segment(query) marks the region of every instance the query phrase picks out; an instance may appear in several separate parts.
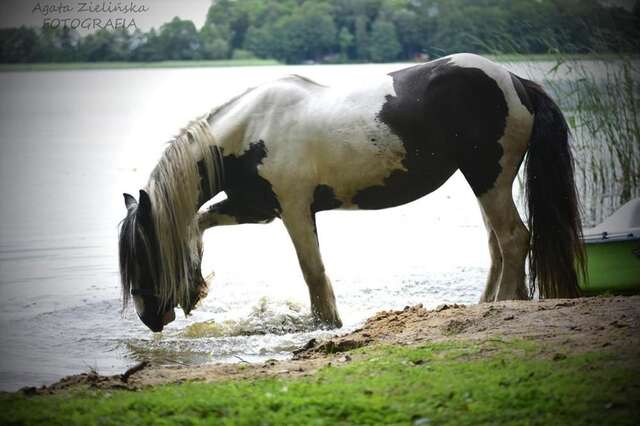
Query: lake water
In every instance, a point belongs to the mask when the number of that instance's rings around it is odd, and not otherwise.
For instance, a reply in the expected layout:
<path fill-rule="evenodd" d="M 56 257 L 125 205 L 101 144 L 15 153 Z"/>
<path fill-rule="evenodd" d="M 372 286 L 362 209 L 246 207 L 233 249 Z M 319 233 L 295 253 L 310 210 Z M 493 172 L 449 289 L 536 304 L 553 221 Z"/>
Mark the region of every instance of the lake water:
<path fill-rule="evenodd" d="M 280 220 L 268 225 L 247 225 L 212 229 L 205 234 L 204 276 L 215 270 L 208 297 L 189 319 L 181 315 L 160 334 L 154 335 L 139 321 L 131 308 L 121 316 L 117 259 L 117 225 L 124 215 L 122 192 L 136 193 L 145 183 L 163 145 L 186 123 L 248 87 L 294 72 L 326 84 L 360 79 L 404 67 L 400 64 L 368 65 L 78 71 L 0 73 L 0 384 L 0 390 L 14 390 L 22 386 L 49 383 L 64 376 L 94 369 L 103 374 L 119 373 L 142 358 L 165 364 L 252 361 L 288 357 L 291 351 L 311 338 L 333 333 L 309 328 L 308 297 L 291 243 Z M 407 206 L 376 212 L 325 212 L 317 216 L 322 251 L 346 331 L 355 328 L 374 312 L 419 303 L 432 307 L 445 302 L 475 303 L 481 294 L 489 261 L 485 232 L 473 193 L 458 173 L 438 191 Z M 543 76 L 552 64 L 517 64 L 511 68 L 523 75 Z M 221 331 L 202 335 L 192 324 L 212 320 L 222 325 Z"/>

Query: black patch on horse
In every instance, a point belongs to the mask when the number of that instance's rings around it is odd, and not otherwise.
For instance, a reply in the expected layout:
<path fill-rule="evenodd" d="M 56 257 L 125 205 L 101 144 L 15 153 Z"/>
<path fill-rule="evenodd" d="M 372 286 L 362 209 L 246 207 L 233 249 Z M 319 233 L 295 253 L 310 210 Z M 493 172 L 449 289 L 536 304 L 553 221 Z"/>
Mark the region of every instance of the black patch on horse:
<path fill-rule="evenodd" d="M 258 167 L 267 155 L 267 151 L 264 141 L 260 140 L 259 142 L 251 143 L 248 150 L 239 156 L 231 155 L 223 156 L 225 175 L 225 192 L 236 208 L 236 214 L 246 215 L 246 218 L 236 216 L 239 221 L 248 221 L 253 218 L 260 218 L 269 219 L 280 215 L 281 209 L 280 204 L 273 190 L 271 183 L 258 174 Z"/>
<path fill-rule="evenodd" d="M 477 196 L 489 190 L 502 170 L 499 161 L 504 152 L 498 140 L 503 136 L 508 110 L 502 91 L 495 81 L 478 68 L 466 68 L 451 64 L 449 59 L 442 59 L 391 73 L 397 96 L 388 95 L 377 119 L 401 139 L 407 154 L 402 163 L 406 171 L 397 170 L 384 180 L 384 184 L 367 188 L 358 192 L 352 201 L 363 209 L 378 209 L 407 203 L 433 191 L 441 186 L 459 167 Z"/>
<path fill-rule="evenodd" d="M 210 188 L 209 176 L 207 172 L 207 168 L 205 166 L 204 159 L 197 162 L 198 173 L 201 180 L 201 191 L 199 197 L 198 205 L 201 206 L 204 204 L 216 195 L 215 193 L 210 193 Z M 212 153 L 212 157 L 214 160 L 219 157 L 219 152 L 215 152 L 221 150 L 216 146 L 210 146 L 209 148 Z M 219 165 L 215 164 L 211 167 L 220 167 Z"/>
<path fill-rule="evenodd" d="M 342 205 L 342 202 L 336 198 L 334 189 L 327 185 L 321 184 L 315 188 L 313 196 L 313 201 L 310 207 L 313 214 L 314 213 L 326 210 L 330 210 L 338 208 Z"/>
<path fill-rule="evenodd" d="M 205 188 L 209 188 L 209 178 L 205 167 L 204 160 L 201 160 L 197 162 L 198 173 L 200 177 L 201 183 L 201 191 L 199 195 L 198 201 L 198 205 L 200 206 L 206 203 L 210 199 L 212 198 L 213 194 L 208 194 Z"/>
<path fill-rule="evenodd" d="M 333 188 L 324 184 L 316 185 L 313 196 L 313 200 L 310 206 L 311 215 L 313 223 L 314 232 L 317 237 L 317 229 L 315 217 L 315 213 L 322 211 L 335 209 L 340 207 L 343 203 L 337 199 Z"/>

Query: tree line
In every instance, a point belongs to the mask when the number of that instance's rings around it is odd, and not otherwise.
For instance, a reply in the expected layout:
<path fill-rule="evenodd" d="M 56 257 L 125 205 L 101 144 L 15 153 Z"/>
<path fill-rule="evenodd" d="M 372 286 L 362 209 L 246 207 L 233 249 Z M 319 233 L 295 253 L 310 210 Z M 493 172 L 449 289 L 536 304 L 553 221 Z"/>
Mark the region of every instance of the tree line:
<path fill-rule="evenodd" d="M 569 53 L 640 51 L 640 0 L 636 1 L 633 10 L 610 6 L 597 0 L 214 0 L 208 11 L 205 24 L 199 30 L 192 21 L 175 18 L 158 29 L 128 31 L 124 29 L 111 30 L 103 29 L 82 37 L 69 27 L 23 28 L 0 29 L 0 61 L 5 63 L 191 60 L 208 60 L 238 58 L 269 58 L 288 63 L 317 62 L 382 62 L 413 59 L 419 56 L 437 57 L 456 52 L 493 53 L 543 53 L 558 51 Z"/>

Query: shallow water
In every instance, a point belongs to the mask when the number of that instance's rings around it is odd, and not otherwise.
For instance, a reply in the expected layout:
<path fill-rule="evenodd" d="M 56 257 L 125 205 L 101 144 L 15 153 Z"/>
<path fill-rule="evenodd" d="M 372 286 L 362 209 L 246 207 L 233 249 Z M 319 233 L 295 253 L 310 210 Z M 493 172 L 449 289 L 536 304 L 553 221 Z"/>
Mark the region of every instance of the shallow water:
<path fill-rule="evenodd" d="M 291 244 L 281 222 L 212 229 L 205 234 L 204 276 L 215 270 L 208 296 L 190 318 L 179 317 L 156 336 L 141 324 L 130 309 L 121 316 L 117 270 L 117 224 L 125 214 L 121 192 L 135 193 L 143 186 L 162 146 L 181 126 L 246 88 L 294 72 L 328 84 L 366 78 L 402 67 L 394 65 L 317 66 L 204 69 L 174 69 L 0 73 L 0 327 L 0 391 L 45 383 L 92 368 L 103 374 L 120 372 L 143 357 L 167 364 L 190 364 L 215 361 L 236 362 L 240 358 L 250 361 L 287 357 L 293 349 L 316 337 L 333 333 L 311 328 L 306 291 Z M 407 206 L 376 212 L 327 212 L 319 214 L 318 226 L 324 260 L 333 283 L 345 331 L 356 327 L 376 311 L 420 303 L 431 307 L 445 302 L 474 303 L 483 287 L 489 259 L 481 217 L 472 192 L 458 173 L 438 191 Z M 522 73 L 544 73 L 552 64 L 537 64 L 536 68 L 520 65 Z"/>

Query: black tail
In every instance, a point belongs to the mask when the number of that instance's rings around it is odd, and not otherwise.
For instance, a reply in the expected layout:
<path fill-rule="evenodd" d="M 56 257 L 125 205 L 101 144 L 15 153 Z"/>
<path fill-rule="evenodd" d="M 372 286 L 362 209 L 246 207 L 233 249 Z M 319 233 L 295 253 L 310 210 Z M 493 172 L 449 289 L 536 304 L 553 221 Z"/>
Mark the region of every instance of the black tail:
<path fill-rule="evenodd" d="M 574 177 L 574 164 L 569 142 L 570 131 L 560 109 L 538 84 L 521 78 L 533 105 L 535 116 L 525 167 L 527 200 L 529 217 L 528 222 L 531 237 L 529 266 L 530 288 L 531 296 L 535 291 L 537 285 L 540 298 L 579 297 L 578 274 L 584 275 L 585 267 L 585 254 L 583 244 L 581 240 L 582 228 Z"/>

